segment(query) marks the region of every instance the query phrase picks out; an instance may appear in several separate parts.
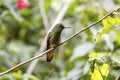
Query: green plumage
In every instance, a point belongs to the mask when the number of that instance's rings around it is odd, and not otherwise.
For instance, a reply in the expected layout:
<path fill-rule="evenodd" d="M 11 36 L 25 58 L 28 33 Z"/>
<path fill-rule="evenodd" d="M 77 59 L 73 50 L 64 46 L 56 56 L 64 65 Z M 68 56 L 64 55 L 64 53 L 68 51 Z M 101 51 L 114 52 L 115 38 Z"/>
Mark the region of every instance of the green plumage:
<path fill-rule="evenodd" d="M 48 34 L 47 41 L 47 50 L 59 44 L 62 30 L 64 29 L 64 25 L 61 23 L 57 24 L 56 24 L 53 30 Z M 47 56 L 47 61 L 50 62 L 52 60 L 53 56 L 54 50 L 50 50 L 52 51 L 48 52 L 46 58 Z"/>

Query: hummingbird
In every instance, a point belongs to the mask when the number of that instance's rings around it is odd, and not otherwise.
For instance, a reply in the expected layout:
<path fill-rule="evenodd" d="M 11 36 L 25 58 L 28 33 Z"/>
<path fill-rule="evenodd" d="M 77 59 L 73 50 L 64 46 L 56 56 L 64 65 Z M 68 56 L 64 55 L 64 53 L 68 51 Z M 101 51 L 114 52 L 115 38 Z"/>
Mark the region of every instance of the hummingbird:
<path fill-rule="evenodd" d="M 47 40 L 47 50 L 56 46 L 60 43 L 61 37 L 61 33 L 65 27 L 64 26 L 62 23 L 57 23 L 59 24 L 56 24 L 54 28 L 52 30 L 48 35 Z M 51 60 L 52 60 L 54 51 L 56 50 L 54 49 L 52 50 L 51 51 L 47 53 L 46 58 L 49 63 Z"/>

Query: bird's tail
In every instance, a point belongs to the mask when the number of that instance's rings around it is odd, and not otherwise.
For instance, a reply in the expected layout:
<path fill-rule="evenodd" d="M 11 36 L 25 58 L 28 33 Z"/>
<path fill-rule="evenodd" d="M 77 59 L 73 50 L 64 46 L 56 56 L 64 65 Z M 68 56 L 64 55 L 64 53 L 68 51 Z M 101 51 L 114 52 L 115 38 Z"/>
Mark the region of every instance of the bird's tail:
<path fill-rule="evenodd" d="M 47 53 L 47 61 L 50 62 L 51 61 L 53 57 L 54 49 L 52 50 L 51 51 Z"/>

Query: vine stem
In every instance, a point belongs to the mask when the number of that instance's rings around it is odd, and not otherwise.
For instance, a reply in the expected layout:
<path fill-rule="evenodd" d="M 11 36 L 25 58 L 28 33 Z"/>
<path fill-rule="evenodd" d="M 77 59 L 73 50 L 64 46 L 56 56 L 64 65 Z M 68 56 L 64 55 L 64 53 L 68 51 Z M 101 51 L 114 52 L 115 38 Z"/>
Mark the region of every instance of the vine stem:
<path fill-rule="evenodd" d="M 60 43 L 55 47 L 57 47 L 61 45 L 62 45 L 70 40 L 79 34 L 83 32 L 92 27 L 103 20 L 104 19 L 111 15 L 111 14 L 119 9 L 120 9 L 119 7 L 118 9 L 116 9 L 107 14 L 103 17 L 97 21 L 87 27 L 83 29 L 78 31 L 78 32 L 74 34 L 70 37 L 64 41 Z M 0 72 L 0 76 L 1 76 L 8 73 L 21 66 L 25 64 L 38 58 L 44 55 L 48 52 L 49 52 L 55 48 L 49 48 L 51 49 L 47 50 L 44 52 L 38 55 L 23 62 L 22 62 L 15 66 L 1 73 Z"/>

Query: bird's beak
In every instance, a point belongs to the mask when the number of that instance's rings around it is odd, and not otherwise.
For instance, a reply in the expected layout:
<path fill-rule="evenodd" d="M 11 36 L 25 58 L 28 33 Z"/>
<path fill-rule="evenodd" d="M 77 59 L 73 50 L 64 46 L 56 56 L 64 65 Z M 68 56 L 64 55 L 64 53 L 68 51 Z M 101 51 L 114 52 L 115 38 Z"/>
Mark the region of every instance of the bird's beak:
<path fill-rule="evenodd" d="M 70 27 L 63 27 L 66 28 L 72 28 Z"/>

